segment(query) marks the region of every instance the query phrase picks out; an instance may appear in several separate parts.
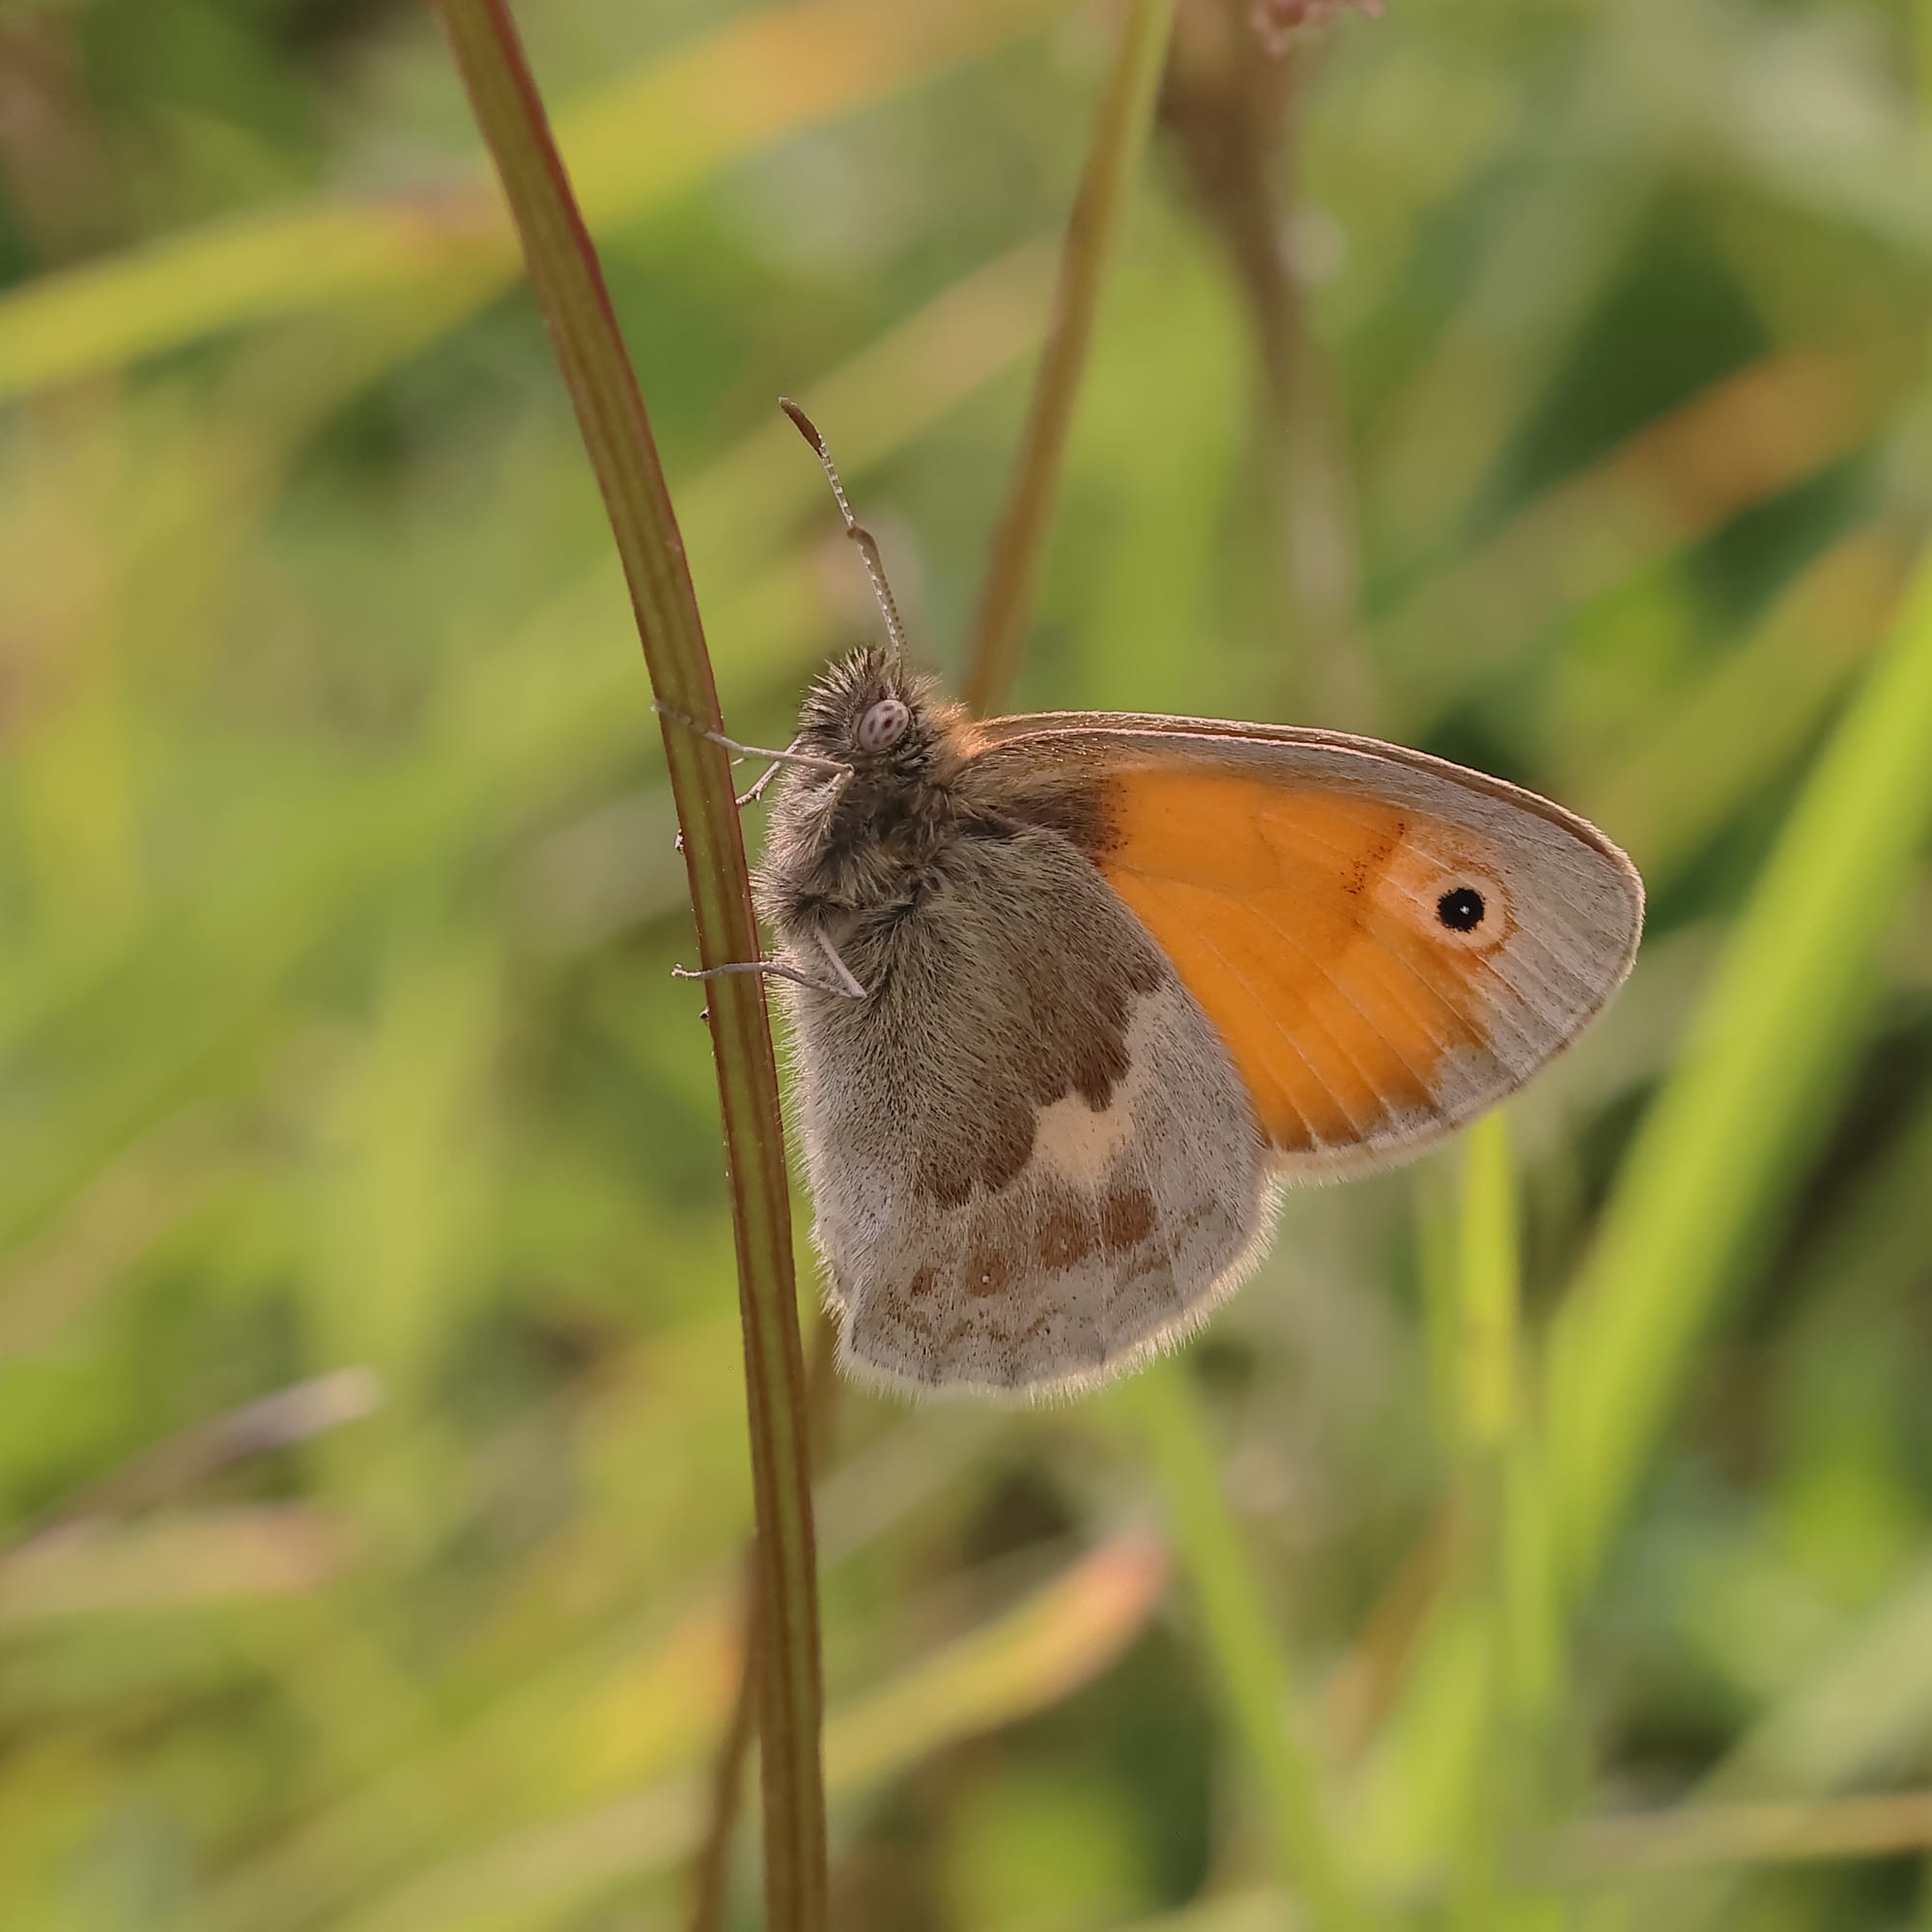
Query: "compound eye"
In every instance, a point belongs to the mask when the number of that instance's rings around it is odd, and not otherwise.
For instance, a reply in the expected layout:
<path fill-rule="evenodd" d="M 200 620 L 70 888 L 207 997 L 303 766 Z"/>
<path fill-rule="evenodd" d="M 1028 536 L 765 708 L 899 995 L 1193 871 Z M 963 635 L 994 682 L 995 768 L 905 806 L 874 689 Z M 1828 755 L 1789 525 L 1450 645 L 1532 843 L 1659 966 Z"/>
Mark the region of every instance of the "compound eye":
<path fill-rule="evenodd" d="M 909 709 L 903 701 L 892 696 L 879 700 L 869 707 L 861 720 L 856 733 L 860 747 L 868 752 L 878 752 L 890 748 L 904 735 L 910 721 Z"/>

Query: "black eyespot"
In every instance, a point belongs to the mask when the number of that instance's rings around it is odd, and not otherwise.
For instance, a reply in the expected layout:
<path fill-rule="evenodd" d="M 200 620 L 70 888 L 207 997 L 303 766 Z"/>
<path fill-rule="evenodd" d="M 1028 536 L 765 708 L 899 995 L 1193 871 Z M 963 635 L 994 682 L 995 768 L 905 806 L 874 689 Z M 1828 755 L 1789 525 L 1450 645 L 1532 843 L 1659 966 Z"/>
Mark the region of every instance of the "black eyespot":
<path fill-rule="evenodd" d="M 1436 910 L 1441 923 L 1452 931 L 1468 932 L 1477 927 L 1485 917 L 1486 907 L 1482 895 L 1471 887 L 1463 886 L 1447 891 L 1438 898 Z"/>

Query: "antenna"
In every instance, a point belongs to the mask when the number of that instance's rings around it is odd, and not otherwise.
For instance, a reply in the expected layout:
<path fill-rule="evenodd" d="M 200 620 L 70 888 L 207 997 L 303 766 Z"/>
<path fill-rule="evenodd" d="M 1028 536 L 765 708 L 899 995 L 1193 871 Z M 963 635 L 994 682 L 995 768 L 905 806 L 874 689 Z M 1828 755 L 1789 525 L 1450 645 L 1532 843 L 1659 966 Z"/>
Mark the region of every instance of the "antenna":
<path fill-rule="evenodd" d="M 825 440 L 806 412 L 789 399 L 781 397 L 780 406 L 814 450 L 830 483 L 844 523 L 846 535 L 859 547 L 890 638 L 895 665 L 902 665 L 905 654 L 904 633 L 887 579 L 877 541 L 869 530 L 856 520 Z"/>

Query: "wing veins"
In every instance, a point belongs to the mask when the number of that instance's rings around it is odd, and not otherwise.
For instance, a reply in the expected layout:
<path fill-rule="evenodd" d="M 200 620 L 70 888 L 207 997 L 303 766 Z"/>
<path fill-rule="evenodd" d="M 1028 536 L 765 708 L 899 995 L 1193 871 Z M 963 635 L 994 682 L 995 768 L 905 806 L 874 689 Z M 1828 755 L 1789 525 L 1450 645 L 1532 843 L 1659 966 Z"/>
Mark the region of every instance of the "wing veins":
<path fill-rule="evenodd" d="M 1309 1059 L 1305 1051 L 1292 1034 L 1277 1025 L 1271 1029 L 1293 1051 L 1318 1088 L 1356 1132 L 1355 1141 L 1332 1142 L 1321 1133 L 1312 1122 L 1304 1119 L 1303 1123 L 1319 1148 L 1339 1151 L 1366 1140 L 1373 1129 L 1362 1130 L 1350 1108 Z M 1209 937 L 1197 935 L 1200 941 L 1222 964 L 1264 1016 L 1270 1013 L 1269 1005 L 1258 992 L 1249 980 Z"/>
<path fill-rule="evenodd" d="M 1433 1081 L 1414 1066 L 1399 1045 L 1371 1018 L 1324 963 L 1318 960 L 1313 952 L 1262 908 L 1257 900 L 1256 915 L 1260 922 L 1301 954 L 1315 973 L 1352 1009 L 1374 1036 L 1388 1047 L 1409 1075 L 1423 1089 L 1426 1110 L 1441 1119 L 1441 1112 L 1434 1100 Z M 1376 1083 L 1371 1075 L 1350 1055 L 1350 1060 L 1373 1089 Z"/>

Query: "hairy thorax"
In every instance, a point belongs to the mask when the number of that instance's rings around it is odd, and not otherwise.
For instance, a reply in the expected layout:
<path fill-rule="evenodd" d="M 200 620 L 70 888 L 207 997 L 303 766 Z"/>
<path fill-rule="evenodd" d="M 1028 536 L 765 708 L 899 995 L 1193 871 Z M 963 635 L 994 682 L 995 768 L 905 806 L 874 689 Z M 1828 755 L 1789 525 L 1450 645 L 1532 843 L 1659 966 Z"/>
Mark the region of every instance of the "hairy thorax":
<path fill-rule="evenodd" d="M 960 707 L 936 700 L 928 688 L 875 652 L 858 652 L 828 669 L 806 697 L 792 753 L 804 755 L 786 769 L 776 792 L 758 881 L 760 912 L 788 943 L 813 955 L 827 946 L 866 986 L 896 963 L 910 930 L 939 912 L 960 868 L 1029 835 L 1060 838 L 1089 861 L 1096 860 L 1106 840 L 1105 812 L 1094 779 L 1073 763 L 985 755 Z M 1005 895 L 995 888 L 982 915 L 995 918 Z"/>
<path fill-rule="evenodd" d="M 949 846 L 967 832 L 971 814 L 952 784 L 935 781 L 870 783 L 861 777 L 835 798 L 827 781 L 809 778 L 789 781 L 775 807 L 759 879 L 762 910 L 788 939 L 798 940 L 864 916 L 910 912 L 929 887 Z"/>

